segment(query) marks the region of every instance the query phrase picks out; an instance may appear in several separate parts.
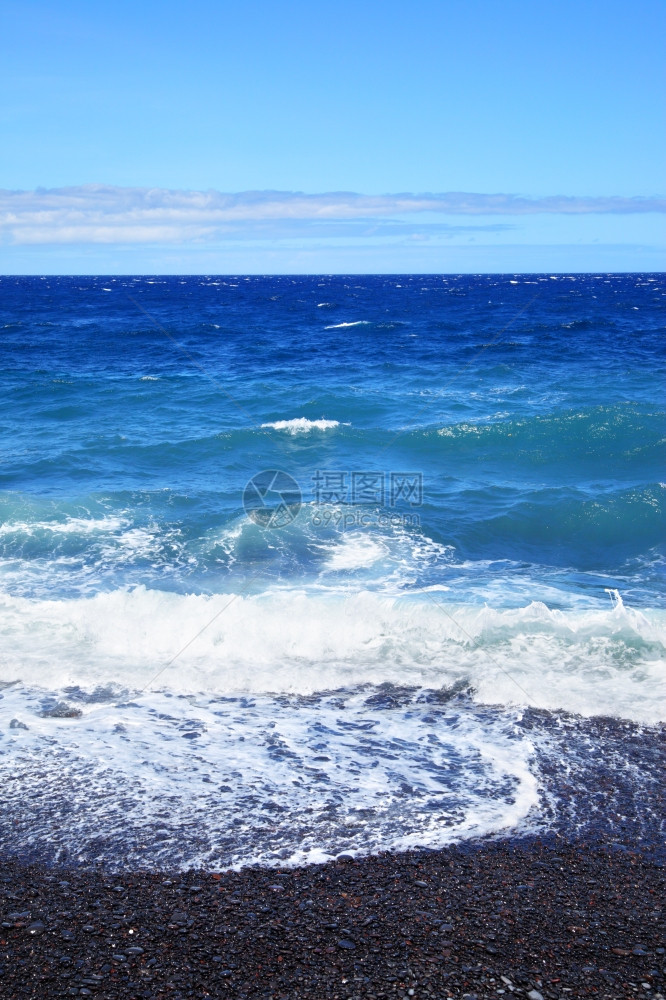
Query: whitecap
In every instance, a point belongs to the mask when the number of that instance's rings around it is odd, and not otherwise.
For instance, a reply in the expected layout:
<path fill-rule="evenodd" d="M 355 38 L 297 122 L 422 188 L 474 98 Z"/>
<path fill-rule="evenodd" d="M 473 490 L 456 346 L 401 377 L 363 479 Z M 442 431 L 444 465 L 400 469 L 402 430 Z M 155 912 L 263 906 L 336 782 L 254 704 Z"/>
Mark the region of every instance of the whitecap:
<path fill-rule="evenodd" d="M 330 420 L 324 419 L 312 420 L 303 417 L 264 423 L 263 422 L 261 429 L 272 429 L 280 431 L 286 431 L 292 435 L 311 432 L 312 431 L 322 431 L 336 428 L 340 426 L 340 422 L 336 420 Z"/>
<path fill-rule="evenodd" d="M 323 329 L 330 330 L 353 327 L 361 325 L 370 325 L 369 321 L 359 320 L 361 321 L 345 322 L 337 324 L 327 326 Z"/>

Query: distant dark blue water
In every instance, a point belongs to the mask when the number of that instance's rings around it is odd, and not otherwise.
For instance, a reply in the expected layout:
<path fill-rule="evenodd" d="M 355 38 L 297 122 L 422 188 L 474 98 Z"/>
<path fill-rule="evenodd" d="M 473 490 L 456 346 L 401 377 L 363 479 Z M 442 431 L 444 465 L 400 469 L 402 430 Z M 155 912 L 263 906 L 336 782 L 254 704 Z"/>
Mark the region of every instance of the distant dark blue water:
<path fill-rule="evenodd" d="M 387 691 L 466 691 L 470 699 L 457 742 L 474 741 L 515 791 L 500 795 L 502 820 L 466 803 L 459 832 L 497 828 L 535 806 L 527 758 L 501 747 L 482 706 L 501 705 L 508 714 L 527 706 L 655 722 L 664 716 L 664 363 L 666 284 L 663 275 L 577 275 L 4 278 L 0 280 L 0 377 L 2 384 L 0 488 L 0 678 L 14 713 L 69 696 L 104 714 L 120 690 L 152 718 L 163 717 L 163 698 L 180 699 L 319 698 L 323 692 Z M 348 746 L 327 715 L 318 756 L 341 764 Z M 413 749 L 429 741 L 422 714 L 395 724 Z M 432 767 L 410 749 L 411 787 Z M 408 835 L 438 841 L 421 815 Z M 214 726 L 187 718 L 197 741 Z M 211 761 L 230 737 L 227 729 L 211 743 Z M 380 769 L 388 791 L 397 779 L 389 767 Z M 262 756 L 235 769 L 268 767 Z M 121 759 L 113 740 L 102 753 Z"/>

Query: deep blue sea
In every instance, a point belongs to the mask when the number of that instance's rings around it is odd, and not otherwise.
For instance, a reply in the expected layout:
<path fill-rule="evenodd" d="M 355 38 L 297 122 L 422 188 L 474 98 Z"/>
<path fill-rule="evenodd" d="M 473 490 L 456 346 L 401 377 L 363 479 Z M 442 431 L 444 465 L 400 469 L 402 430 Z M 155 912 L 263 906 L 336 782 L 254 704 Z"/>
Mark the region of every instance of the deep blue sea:
<path fill-rule="evenodd" d="M 425 847 L 502 832 L 546 829 L 554 807 L 543 787 L 544 760 L 563 751 L 553 731 L 601 715 L 652 727 L 665 717 L 664 500 L 666 278 L 662 275 L 559 275 L 226 277 L 17 277 L 0 279 L 0 428 L 0 767 L 9 807 L 24 810 L 14 833 L 16 850 L 106 862 L 119 849 L 135 864 L 281 864 L 323 860 L 339 852 Z"/>

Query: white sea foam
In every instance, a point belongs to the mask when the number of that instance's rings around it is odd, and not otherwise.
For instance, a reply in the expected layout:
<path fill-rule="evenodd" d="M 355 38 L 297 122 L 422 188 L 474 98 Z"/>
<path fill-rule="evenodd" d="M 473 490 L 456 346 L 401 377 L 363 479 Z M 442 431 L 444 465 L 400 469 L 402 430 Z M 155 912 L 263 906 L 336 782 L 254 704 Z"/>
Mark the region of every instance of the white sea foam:
<path fill-rule="evenodd" d="M 207 551 L 219 546 L 229 564 L 241 564 L 249 547 L 261 546 L 266 558 L 290 558 L 296 550 L 305 557 L 308 570 L 308 586 L 311 593 L 347 594 L 349 588 L 347 579 L 337 570 L 346 567 L 360 572 L 366 588 L 388 596 L 399 596 L 408 588 L 418 583 L 421 574 L 449 567 L 455 574 L 454 549 L 400 523 L 370 524 L 338 530 L 350 508 L 343 504 L 304 503 L 297 521 L 279 537 L 274 532 L 260 540 L 260 530 L 245 518 L 212 533 L 207 540 Z M 291 577 L 275 580 L 274 589 L 290 591 Z"/>
<path fill-rule="evenodd" d="M 664 611 L 645 614 L 625 608 L 620 599 L 614 608 L 559 611 L 537 601 L 513 610 L 457 604 L 423 595 L 399 598 L 363 591 L 348 594 L 277 590 L 252 597 L 241 594 L 183 595 L 139 587 L 68 600 L 41 600 L 0 596 L 3 653 L 0 679 L 54 688 L 76 684 L 88 689 L 109 681 L 134 690 L 150 687 L 186 695 L 277 692 L 306 695 L 318 691 L 361 684 L 389 683 L 438 688 L 463 683 L 473 686 L 477 702 L 561 709 L 585 715 L 617 715 L 650 724 L 666 717 L 665 673 L 666 623 Z M 352 548 L 332 559 L 374 559 L 375 553 Z"/>
<path fill-rule="evenodd" d="M 388 545 L 368 535 L 351 533 L 343 535 L 341 541 L 328 547 L 330 555 L 326 565 L 326 569 L 335 572 L 347 571 L 370 567 L 388 554 Z"/>
<path fill-rule="evenodd" d="M 88 701 L 70 688 L 66 696 L 77 717 L 52 716 L 55 699 L 21 687 L 5 688 L 0 703 L 0 718 L 16 720 L 0 762 L 0 779 L 20 774 L 21 781 L 3 780 L 4 821 L 19 813 L 24 821 L 11 829 L 15 850 L 52 850 L 55 859 L 104 860 L 107 865 L 240 867 L 245 864 L 295 864 L 325 860 L 345 849 L 360 853 L 419 845 L 435 846 L 517 827 L 539 808 L 539 782 L 532 769 L 533 741 L 516 729 L 521 713 L 483 713 L 460 704 L 399 696 L 385 689 L 349 691 L 307 700 L 248 697 L 219 699 L 170 697 L 165 694 L 142 694 L 129 701 L 104 686 Z"/>
<path fill-rule="evenodd" d="M 129 519 L 114 515 L 110 515 L 100 518 L 68 517 L 62 521 L 8 521 L 0 524 L 0 536 L 18 534 L 26 536 L 36 535 L 45 532 L 64 535 L 83 534 L 88 535 L 99 533 L 115 532 L 129 526 Z"/>
<path fill-rule="evenodd" d="M 344 850 L 358 853 L 442 844 L 509 830 L 537 830 L 548 826 L 539 756 L 547 751 L 549 732 L 519 725 L 526 705 L 592 716 L 605 713 L 651 724 L 665 717 L 666 613 L 626 608 L 618 594 L 603 607 L 580 604 L 557 611 L 558 592 L 541 586 L 553 606 L 530 598 L 529 567 L 521 579 L 525 598 L 521 607 L 506 607 L 507 572 L 490 561 L 455 562 L 454 549 L 407 529 L 320 534 L 306 523 L 291 526 L 283 543 L 289 552 L 307 553 L 308 576 L 296 590 L 293 575 L 258 594 L 237 586 L 227 594 L 183 594 L 139 586 L 59 600 L 0 594 L 0 772 L 5 812 L 17 850 L 105 864 L 234 867 L 250 864 L 297 864 L 324 860 Z M 63 552 L 79 533 L 100 564 L 125 566 L 136 557 L 156 566 L 168 540 L 169 562 L 187 558 L 173 529 L 137 525 L 122 515 L 3 525 L 4 533 L 46 533 Z M 223 551 L 225 565 L 242 566 L 248 546 L 266 543 L 262 556 L 280 556 L 280 541 L 245 519 L 223 529 L 211 529 L 208 546 Z M 479 579 L 479 591 L 493 607 L 461 601 L 455 574 Z M 75 568 L 67 556 L 49 559 L 65 581 Z M 58 700 L 83 713 L 77 718 L 47 714 Z M 436 567 L 452 585 L 419 582 Z M 33 561 L 12 560 L 18 575 Z"/>
<path fill-rule="evenodd" d="M 155 572 L 174 578 L 186 563 L 191 565 L 193 559 L 177 527 L 150 524 L 136 525 L 127 517 L 119 514 L 102 517 L 68 517 L 60 521 L 10 521 L 0 524 L 0 588 L 15 595 L 41 597 L 63 592 L 96 593 L 107 574 L 125 573 L 133 567 L 150 565 Z"/>
<path fill-rule="evenodd" d="M 340 422 L 336 420 L 321 419 L 313 420 L 303 417 L 286 420 L 281 420 L 273 422 L 264 423 L 260 426 L 265 429 L 271 429 L 285 431 L 291 434 L 298 434 L 333 429 L 340 426 Z"/>

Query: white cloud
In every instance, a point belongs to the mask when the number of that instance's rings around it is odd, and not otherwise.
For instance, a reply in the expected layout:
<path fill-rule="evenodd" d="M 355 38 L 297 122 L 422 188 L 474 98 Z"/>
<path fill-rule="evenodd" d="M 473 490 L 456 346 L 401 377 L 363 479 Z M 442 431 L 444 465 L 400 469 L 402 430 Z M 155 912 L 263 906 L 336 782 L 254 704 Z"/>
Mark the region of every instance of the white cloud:
<path fill-rule="evenodd" d="M 366 195 L 345 192 L 316 194 L 270 191 L 229 193 L 87 185 L 83 186 L 31 191 L 0 191 L 0 240 L 13 245 L 58 244 L 153 244 L 210 243 L 223 238 L 292 237 L 296 225 L 300 236 L 322 235 L 322 228 L 332 231 L 337 226 L 364 223 L 400 225 L 396 217 L 408 215 L 449 216 L 495 216 L 621 214 L 666 212 L 666 199 L 630 197 L 572 197 L 554 196 L 530 199 L 514 195 L 465 193 Z M 476 229 L 498 228 L 476 224 L 463 228 Z M 444 225 L 440 219 L 435 223 L 441 230 Z M 452 232 L 464 227 L 450 226 Z"/>

